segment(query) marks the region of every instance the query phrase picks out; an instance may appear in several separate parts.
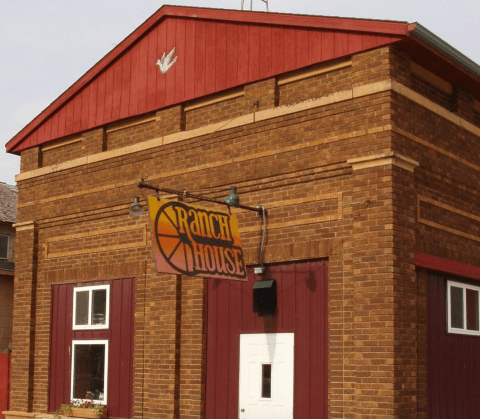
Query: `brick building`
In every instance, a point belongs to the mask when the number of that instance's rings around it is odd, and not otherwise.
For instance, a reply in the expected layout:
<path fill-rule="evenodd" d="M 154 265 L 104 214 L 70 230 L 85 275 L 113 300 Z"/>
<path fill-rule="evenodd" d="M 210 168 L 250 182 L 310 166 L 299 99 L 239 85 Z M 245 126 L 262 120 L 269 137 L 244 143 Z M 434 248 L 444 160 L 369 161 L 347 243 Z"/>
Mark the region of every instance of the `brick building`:
<path fill-rule="evenodd" d="M 18 211 L 13 344 L 12 411 L 50 413 L 70 399 L 83 399 L 85 393 L 108 406 L 109 417 L 130 418 L 449 418 L 480 418 L 479 377 L 480 212 L 479 208 L 480 67 L 417 23 L 349 19 L 163 6 L 7 144 L 9 152 L 21 155 Z M 267 208 L 267 245 L 262 249 L 262 219 L 257 212 L 232 208 L 237 217 L 247 270 L 247 282 L 158 273 L 153 256 L 149 213 L 133 218 L 128 211 L 134 196 L 145 206 L 148 190 L 136 187 L 142 177 L 148 183 L 222 200 L 236 184 L 243 204 Z M 260 279 L 275 278 L 277 307 L 272 314 L 253 313 L 253 288 Z M 265 263 L 266 274 L 255 275 L 253 268 Z M 179 199 L 176 195 L 161 193 L 161 198 Z M 218 204 L 200 203 L 213 210 Z"/>
<path fill-rule="evenodd" d="M 15 232 L 13 225 L 16 219 L 17 188 L 0 182 L 0 351 L 6 351 L 11 347 L 12 333 L 13 299 L 14 277 L 14 248 Z"/>

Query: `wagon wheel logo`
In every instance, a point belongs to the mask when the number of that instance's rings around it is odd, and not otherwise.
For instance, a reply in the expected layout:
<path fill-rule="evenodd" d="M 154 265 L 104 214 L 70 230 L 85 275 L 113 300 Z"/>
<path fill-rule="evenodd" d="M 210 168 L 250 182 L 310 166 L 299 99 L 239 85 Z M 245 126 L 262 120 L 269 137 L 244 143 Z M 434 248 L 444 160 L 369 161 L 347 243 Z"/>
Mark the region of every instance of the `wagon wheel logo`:
<path fill-rule="evenodd" d="M 188 207 L 178 202 L 169 202 L 158 209 L 155 221 L 155 237 L 158 248 L 166 262 L 173 268 L 180 273 L 185 275 L 192 274 L 195 270 L 192 245 L 186 233 L 180 232 L 179 222 L 175 208 L 178 206 L 188 209 Z"/>

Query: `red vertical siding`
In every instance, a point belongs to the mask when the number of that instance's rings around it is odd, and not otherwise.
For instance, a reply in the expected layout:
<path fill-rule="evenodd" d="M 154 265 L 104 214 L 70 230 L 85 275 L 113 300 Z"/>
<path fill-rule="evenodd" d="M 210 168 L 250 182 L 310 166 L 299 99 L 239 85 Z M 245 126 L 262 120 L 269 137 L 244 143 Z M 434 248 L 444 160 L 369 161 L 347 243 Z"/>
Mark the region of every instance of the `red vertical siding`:
<path fill-rule="evenodd" d="M 52 287 L 52 317 L 51 340 L 50 377 L 50 382 L 49 405 L 51 411 L 58 409 L 62 403 L 68 402 L 70 398 L 70 361 L 72 333 L 72 298 L 73 286 L 61 285 Z M 70 312 L 66 312 L 69 308 Z"/>
<path fill-rule="evenodd" d="M 81 99 L 82 100 L 81 107 L 82 110 L 80 116 L 80 120 L 79 122 L 81 127 L 86 126 L 88 126 L 89 109 L 90 95 L 90 86 L 87 86 Z"/>
<path fill-rule="evenodd" d="M 164 25 L 158 32 L 150 32 L 147 37 L 148 43 L 146 62 L 142 62 L 142 66 L 146 68 L 146 85 L 147 93 L 146 100 L 147 98 L 146 109 L 155 109 L 157 106 L 157 100 L 165 99 L 165 78 L 162 78 L 161 83 L 157 84 L 157 77 L 158 68 L 155 64 L 160 57 L 157 57 L 158 44 L 165 48 L 166 28 Z M 162 97 L 157 97 L 157 88 L 160 96 Z M 167 55 L 170 51 L 166 51 Z"/>
<path fill-rule="evenodd" d="M 105 91 L 104 106 L 104 110 L 103 121 L 111 121 L 112 119 L 113 100 L 114 88 L 114 70 L 113 66 L 106 70 L 105 75 Z M 116 66 L 122 65 L 120 59 L 116 64 Z"/>
<path fill-rule="evenodd" d="M 72 331 L 73 289 L 77 284 L 64 284 L 52 286 L 52 320 L 51 345 L 49 411 L 55 411 L 62 403 L 66 403 L 70 400 L 71 372 L 71 341 L 79 339 L 109 339 L 108 391 L 107 400 L 109 417 L 131 418 L 133 414 L 133 349 L 134 327 L 133 323 L 134 303 L 134 278 L 128 278 L 115 280 L 101 281 L 110 283 L 110 326 L 108 330 Z"/>
<path fill-rule="evenodd" d="M 309 65 L 321 61 L 321 31 L 316 31 L 310 30 L 308 38 L 309 47 L 308 45 L 309 57 Z"/>
<path fill-rule="evenodd" d="M 182 19 L 177 21 L 175 44 L 176 50 L 176 57 L 182 57 L 181 61 L 177 58 L 175 65 L 178 66 L 174 75 L 175 79 L 173 83 L 176 86 L 173 90 L 174 97 L 172 97 L 172 102 L 178 102 L 182 101 L 186 97 L 185 90 L 185 73 L 187 65 L 186 56 L 186 20 Z"/>
<path fill-rule="evenodd" d="M 242 330 L 242 326 L 243 316 L 238 316 L 238 312 L 242 312 L 242 304 L 244 304 L 246 299 L 242 292 L 244 288 L 240 282 L 233 283 L 232 280 L 229 288 L 228 305 L 228 326 L 234 339 L 229 339 L 228 347 L 229 359 L 227 376 L 227 380 L 238 375 L 240 340 L 239 336 Z M 231 411 L 238 403 L 239 388 L 238 377 L 236 382 L 228 383 L 228 402 L 234 405 L 230 407 Z"/>
<path fill-rule="evenodd" d="M 93 84 L 96 85 L 97 95 L 97 101 L 91 105 L 94 107 L 93 112 L 95 116 L 95 125 L 100 125 L 103 118 L 105 106 L 105 100 L 104 102 L 105 97 L 106 83 L 106 74 L 102 73 L 96 80 Z"/>
<path fill-rule="evenodd" d="M 260 50 L 260 27 L 257 25 L 249 25 L 248 32 L 248 52 L 249 56 L 248 75 L 248 81 L 256 80 L 260 79 L 260 68 L 261 54 L 265 52 Z"/>
<path fill-rule="evenodd" d="M 325 262 L 319 261 L 268 267 L 267 276 L 277 280 L 277 312 L 273 315 L 261 317 L 253 313 L 253 283 L 256 278 L 250 268 L 248 272 L 248 281 L 243 283 L 211 279 L 207 281 L 206 393 L 205 398 L 206 418 L 213 419 L 238 418 L 239 374 L 239 346 L 241 333 L 295 333 L 294 376 L 294 418 L 299 419 L 309 419 L 327 417 L 327 266 Z"/>
<path fill-rule="evenodd" d="M 205 40 L 205 94 L 209 94 L 215 92 L 216 88 L 216 71 L 217 53 L 216 48 L 217 44 L 216 31 L 216 24 L 208 20 L 205 25 L 205 30 L 204 34 Z"/>
<path fill-rule="evenodd" d="M 247 83 L 249 80 L 249 40 L 249 26 L 244 24 L 240 24 L 237 28 L 238 28 L 237 34 L 238 38 L 238 51 L 237 58 L 238 78 L 236 81 L 232 80 L 233 83 L 240 84 Z"/>
<path fill-rule="evenodd" d="M 195 23 L 195 52 L 194 50 L 195 57 L 194 61 L 191 62 L 194 63 L 195 75 L 194 80 L 195 86 L 194 90 L 195 94 L 195 97 L 199 97 L 205 94 L 205 85 L 206 63 L 206 21 L 199 21 Z"/>
<path fill-rule="evenodd" d="M 296 43 L 295 28 L 285 28 L 284 31 L 283 47 L 280 52 L 282 53 L 283 57 L 283 71 L 287 72 L 298 68 L 296 64 Z"/>
<path fill-rule="evenodd" d="M 369 33 L 343 30 L 311 28 L 292 25 L 283 26 L 258 22 L 226 21 L 215 19 L 196 19 L 169 16 L 150 28 L 130 48 L 126 48 L 108 64 L 103 64 L 101 71 L 93 75 L 58 106 L 45 116 L 42 123 L 32 124 L 14 138 L 8 147 L 19 151 L 67 135 L 80 132 L 121 119 L 152 111 L 191 99 L 301 68 L 308 65 L 345 56 L 354 52 L 397 41 L 402 37 L 396 33 Z M 175 46 L 177 61 L 166 74 L 161 74 L 155 63 L 164 53 L 168 54 Z"/>
<path fill-rule="evenodd" d="M 275 74 L 279 68 L 283 68 L 284 66 L 283 47 L 284 49 L 284 29 L 276 27 L 272 27 L 272 70 Z"/>
<path fill-rule="evenodd" d="M 227 23 L 226 28 L 226 40 L 227 44 L 226 57 L 226 66 L 227 78 L 226 83 L 230 86 L 234 86 L 237 80 L 238 76 L 238 35 L 238 26 L 231 23 Z"/>
<path fill-rule="evenodd" d="M 325 31 L 323 32 L 322 33 L 322 39 L 321 43 L 322 47 L 322 61 L 327 61 L 332 59 L 335 58 L 335 33 L 333 32 Z"/>
<path fill-rule="evenodd" d="M 480 337 L 447 333 L 446 318 L 446 277 L 438 275 L 429 275 L 427 283 L 427 308 L 428 312 L 427 329 L 427 389 L 428 417 L 438 419 L 451 419 L 480 418 Z"/>
<path fill-rule="evenodd" d="M 120 111 L 122 99 L 125 100 L 129 97 L 122 97 L 123 67 L 125 66 L 126 62 L 130 56 L 130 54 L 125 54 L 114 67 L 113 76 L 113 87 L 112 100 L 113 104 L 112 111 L 112 120 L 116 120 L 120 119 Z M 128 95 L 128 89 L 126 94 Z"/>
<path fill-rule="evenodd" d="M 307 29 L 295 30 L 296 36 L 296 67 L 302 67 L 306 66 L 310 64 L 309 57 L 309 49 L 310 45 L 308 40 L 309 38 L 309 32 Z"/>
<path fill-rule="evenodd" d="M 137 114 L 139 94 L 139 66 L 140 46 L 131 51 L 130 64 L 130 86 L 128 86 L 129 90 L 128 94 L 129 94 L 128 110 L 126 111 L 126 115 L 135 115 Z"/>
<path fill-rule="evenodd" d="M 129 111 L 130 91 L 130 84 L 133 79 L 131 73 L 131 66 L 132 54 L 126 54 L 124 58 L 122 68 L 120 88 L 119 109 L 119 119 L 126 118 L 129 114 L 128 109 Z"/>
<path fill-rule="evenodd" d="M 215 71 L 216 76 L 215 81 L 215 91 L 224 90 L 227 86 L 227 75 L 226 71 L 227 61 L 227 30 L 226 23 L 222 22 L 217 24 L 216 25 L 216 45 L 217 45 L 215 65 L 216 66 Z"/>
<path fill-rule="evenodd" d="M 269 77 L 273 74 L 272 67 L 272 28 L 269 26 L 261 26 L 259 29 L 259 37 L 260 51 L 261 51 L 259 63 L 260 67 L 259 72 L 260 74 L 260 78 L 265 78 Z"/>
<path fill-rule="evenodd" d="M 76 96 L 74 100 L 73 117 L 72 132 L 77 132 L 81 131 L 81 124 L 82 102 L 82 97 L 86 96 L 89 90 L 85 89 L 84 90 L 81 95 Z"/>
<path fill-rule="evenodd" d="M 195 63 L 195 57 L 196 49 L 195 51 L 196 28 L 195 22 L 191 20 L 186 20 L 185 27 L 185 63 Z M 194 72 L 195 66 L 193 65 L 185 65 L 184 75 L 185 79 L 185 87 L 184 92 L 185 96 L 185 100 L 192 99 L 195 95 L 195 82 L 194 84 L 195 70 Z"/>
<path fill-rule="evenodd" d="M 358 52 L 362 50 L 362 37 L 360 36 L 352 36 L 354 37 L 350 37 L 349 47 L 349 51 L 351 55 L 352 54 Z"/>
<path fill-rule="evenodd" d="M 0 353 L 0 419 L 4 419 L 3 411 L 9 410 L 9 403 L 11 375 L 11 354 L 6 354 Z"/>
<path fill-rule="evenodd" d="M 159 34 L 158 49 L 159 51 L 163 51 L 167 54 L 175 47 L 175 55 L 172 59 L 177 55 L 177 63 L 178 61 L 178 55 L 177 48 L 179 49 L 181 58 L 184 58 L 184 49 L 182 44 L 182 40 L 184 36 L 184 19 L 168 19 L 165 23 L 165 34 Z M 157 108 L 176 103 L 175 99 L 178 85 L 177 84 L 177 78 L 181 76 L 182 65 L 175 68 L 175 71 L 168 71 L 162 78 L 157 66 L 155 69 L 156 73 L 157 83 L 164 81 L 165 90 L 165 94 L 162 94 L 160 90 L 157 91 Z M 184 85 L 180 82 L 180 88 Z M 175 64 L 172 68 L 176 66 Z"/>

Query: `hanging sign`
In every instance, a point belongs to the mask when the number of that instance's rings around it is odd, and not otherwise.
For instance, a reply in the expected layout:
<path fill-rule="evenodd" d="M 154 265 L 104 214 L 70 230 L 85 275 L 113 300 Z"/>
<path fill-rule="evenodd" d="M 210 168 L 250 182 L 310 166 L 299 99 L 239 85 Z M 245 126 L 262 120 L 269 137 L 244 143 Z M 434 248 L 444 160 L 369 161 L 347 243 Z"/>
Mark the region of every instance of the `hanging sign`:
<path fill-rule="evenodd" d="M 210 209 L 177 201 L 159 200 L 154 197 L 149 197 L 148 201 L 155 251 L 157 272 L 238 280 L 246 280 L 246 271 L 243 252 L 240 241 L 238 226 L 236 216 L 224 211 Z"/>

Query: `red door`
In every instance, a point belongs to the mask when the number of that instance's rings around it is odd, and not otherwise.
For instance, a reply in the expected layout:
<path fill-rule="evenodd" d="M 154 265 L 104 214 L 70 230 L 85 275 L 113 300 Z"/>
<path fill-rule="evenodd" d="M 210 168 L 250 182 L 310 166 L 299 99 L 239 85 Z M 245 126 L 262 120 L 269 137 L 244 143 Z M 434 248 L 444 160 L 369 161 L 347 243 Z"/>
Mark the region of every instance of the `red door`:
<path fill-rule="evenodd" d="M 52 285 L 52 312 L 49 411 L 56 411 L 62 403 L 69 403 L 71 394 L 71 384 L 72 342 L 76 342 L 98 340 L 103 342 L 108 340 L 108 402 L 107 406 L 109 417 L 131 418 L 133 414 L 133 388 L 134 298 L 135 282 L 133 277 L 111 280 L 105 280 L 88 283 Z M 110 297 L 109 312 L 110 321 L 108 328 L 95 330 L 73 330 L 73 322 L 74 288 L 79 287 L 108 284 L 110 288 L 109 299 Z"/>
<path fill-rule="evenodd" d="M 293 409 L 295 419 L 310 419 L 327 417 L 327 267 L 326 261 L 317 261 L 269 266 L 264 278 L 277 279 L 277 308 L 273 314 L 261 315 L 253 313 L 253 282 L 261 278 L 253 274 L 253 268 L 248 269 L 248 282 L 209 279 L 207 283 L 206 354 L 206 374 L 205 417 L 209 419 L 237 419 L 239 411 L 239 362 L 240 334 L 294 333 L 294 393 Z"/>
<path fill-rule="evenodd" d="M 0 419 L 4 419 L 4 416 L 1 412 L 5 411 L 9 409 L 9 402 L 11 379 L 11 354 L 4 354 L 0 354 Z"/>

